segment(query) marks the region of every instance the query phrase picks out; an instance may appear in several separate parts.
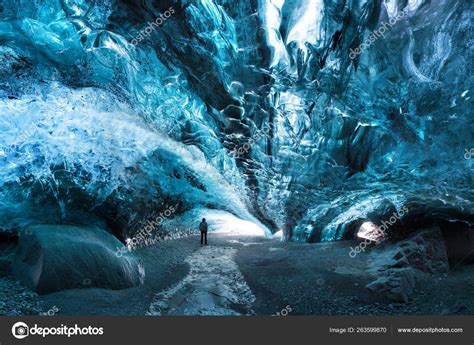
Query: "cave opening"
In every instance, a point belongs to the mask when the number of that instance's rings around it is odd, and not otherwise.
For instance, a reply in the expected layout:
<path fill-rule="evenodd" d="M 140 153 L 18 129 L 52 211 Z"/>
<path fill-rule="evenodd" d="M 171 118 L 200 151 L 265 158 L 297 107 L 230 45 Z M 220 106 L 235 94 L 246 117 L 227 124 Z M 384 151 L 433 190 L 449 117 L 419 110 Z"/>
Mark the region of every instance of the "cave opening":
<path fill-rule="evenodd" d="M 91 308 L 64 298 L 74 288 L 83 303 L 97 293 L 106 313 L 235 315 L 272 314 L 269 308 L 293 297 L 299 313 L 343 314 L 346 303 L 334 297 L 338 308 L 320 304 L 310 295 L 325 284 L 344 293 L 354 288 L 353 312 L 392 313 L 385 305 L 401 303 L 400 313 L 438 313 L 427 299 L 415 309 L 409 306 L 416 289 L 426 289 L 432 280 L 435 291 L 442 292 L 444 283 L 453 295 L 464 296 L 456 287 L 471 283 L 474 243 L 472 77 L 467 74 L 473 70 L 468 32 L 472 32 L 472 6 L 464 0 L 416 1 L 242 1 L 214 0 L 132 1 L 128 0 L 23 2 L 4 0 L 0 9 L 0 263 L 0 282 L 20 295 L 25 288 L 39 293 L 45 301 L 60 301 L 68 314 L 95 312 Z M 209 247 L 199 245 L 200 219 L 209 220 Z M 110 305 L 107 301 L 121 301 L 120 292 L 136 301 L 136 308 L 122 304 Z M 146 294 L 146 303 L 127 294 L 133 287 Z M 22 301 L 0 294 L 0 298 L 12 298 L 11 313 Z M 196 280 L 204 280 L 205 294 L 193 285 Z M 295 287 L 286 285 L 282 278 L 289 276 Z M 384 305 L 365 307 L 376 299 Z M 327 303 L 333 298 L 317 291 Z M 177 305 L 187 293 L 190 300 Z"/>

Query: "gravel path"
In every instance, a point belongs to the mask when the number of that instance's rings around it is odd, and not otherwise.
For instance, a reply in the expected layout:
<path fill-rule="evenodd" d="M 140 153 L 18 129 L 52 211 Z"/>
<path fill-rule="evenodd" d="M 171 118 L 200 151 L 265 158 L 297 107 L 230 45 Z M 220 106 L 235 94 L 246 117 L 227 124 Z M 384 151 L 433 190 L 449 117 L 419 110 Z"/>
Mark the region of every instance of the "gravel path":
<path fill-rule="evenodd" d="M 232 247 L 208 245 L 200 248 L 185 260 L 191 267 L 189 274 L 180 282 L 170 289 L 159 293 L 150 308 L 148 315 L 249 315 L 253 314 L 251 307 L 255 299 L 233 259 L 238 250 Z"/>

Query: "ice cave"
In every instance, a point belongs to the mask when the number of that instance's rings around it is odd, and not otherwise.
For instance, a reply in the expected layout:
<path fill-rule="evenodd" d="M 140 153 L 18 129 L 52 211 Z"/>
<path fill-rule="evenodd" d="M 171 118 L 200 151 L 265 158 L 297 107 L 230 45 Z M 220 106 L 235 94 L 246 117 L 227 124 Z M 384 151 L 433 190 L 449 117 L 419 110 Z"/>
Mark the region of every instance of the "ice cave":
<path fill-rule="evenodd" d="M 474 154 L 472 1 L 459 0 L 51 0 L 0 0 L 0 315 L 274 315 L 290 305 L 292 315 L 337 315 L 474 314 Z M 203 217 L 209 226 L 208 246 L 198 242 Z"/>

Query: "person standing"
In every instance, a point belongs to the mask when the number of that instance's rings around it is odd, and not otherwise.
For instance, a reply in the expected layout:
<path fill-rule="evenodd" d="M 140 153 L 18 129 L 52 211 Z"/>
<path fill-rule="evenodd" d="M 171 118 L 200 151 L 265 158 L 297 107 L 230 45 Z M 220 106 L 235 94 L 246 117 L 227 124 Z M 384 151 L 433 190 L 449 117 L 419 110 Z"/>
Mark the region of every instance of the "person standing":
<path fill-rule="evenodd" d="M 203 237 L 204 239 L 205 245 L 207 245 L 207 237 L 208 225 L 205 218 L 203 218 L 201 224 L 200 222 L 199 227 L 201 234 L 201 246 L 203 243 Z"/>

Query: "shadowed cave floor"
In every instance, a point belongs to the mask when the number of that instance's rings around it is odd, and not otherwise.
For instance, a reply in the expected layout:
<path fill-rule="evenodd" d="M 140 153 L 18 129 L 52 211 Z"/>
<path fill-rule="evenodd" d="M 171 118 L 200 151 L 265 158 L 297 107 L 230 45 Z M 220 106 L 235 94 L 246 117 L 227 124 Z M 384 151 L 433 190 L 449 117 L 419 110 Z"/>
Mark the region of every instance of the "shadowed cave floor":
<path fill-rule="evenodd" d="M 398 315 L 409 314 L 428 315 L 451 314 L 474 314 L 474 265 L 459 266 L 448 274 L 437 274 L 430 277 L 427 285 L 415 291 L 408 303 L 394 303 L 368 291 L 365 286 L 375 278 L 368 273 L 369 259 L 368 251 L 360 253 L 354 258 L 349 256 L 350 247 L 357 243 L 350 241 L 311 244 L 291 243 L 257 237 L 235 237 L 210 233 L 208 246 L 200 246 L 198 236 L 166 241 L 134 252 L 144 263 L 146 274 L 145 283 L 138 287 L 121 290 L 111 290 L 94 288 L 74 289 L 39 296 L 26 292 L 8 276 L 0 279 L 0 301 L 4 301 L 0 314 L 12 314 L 8 303 L 20 305 L 19 298 L 26 299 L 25 305 L 35 305 L 35 308 L 16 308 L 13 314 L 35 314 L 40 308 L 44 311 L 53 310 L 60 315 L 269 315 L 280 313 L 291 315 Z"/>

